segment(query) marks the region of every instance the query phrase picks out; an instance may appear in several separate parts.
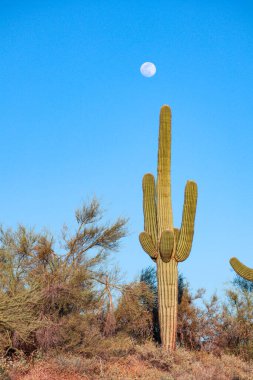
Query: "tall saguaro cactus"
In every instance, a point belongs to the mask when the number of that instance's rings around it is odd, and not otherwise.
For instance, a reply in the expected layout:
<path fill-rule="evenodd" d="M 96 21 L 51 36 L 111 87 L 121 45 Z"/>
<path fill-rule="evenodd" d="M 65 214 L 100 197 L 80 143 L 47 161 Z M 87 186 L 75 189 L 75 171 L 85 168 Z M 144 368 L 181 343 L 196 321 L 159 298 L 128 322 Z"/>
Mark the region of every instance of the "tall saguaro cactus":
<path fill-rule="evenodd" d="M 188 181 L 185 188 L 184 203 L 181 228 L 177 229 L 173 227 L 173 221 L 171 193 L 171 111 L 167 104 L 161 108 L 160 115 L 159 142 L 158 155 L 157 184 L 152 174 L 146 174 L 143 178 L 143 200 L 144 222 L 144 231 L 138 236 L 143 249 L 157 264 L 158 293 L 159 311 L 159 320 L 162 344 L 165 349 L 174 350 L 176 343 L 178 292 L 178 271 L 177 266 L 179 262 L 186 260 L 190 253 L 194 231 L 194 226 L 197 198 L 197 187 L 196 183 L 192 181 Z"/>
<path fill-rule="evenodd" d="M 253 269 L 250 268 L 245 265 L 238 260 L 238 259 L 234 257 L 230 259 L 230 263 L 233 268 L 237 274 L 245 279 L 253 282 Z"/>

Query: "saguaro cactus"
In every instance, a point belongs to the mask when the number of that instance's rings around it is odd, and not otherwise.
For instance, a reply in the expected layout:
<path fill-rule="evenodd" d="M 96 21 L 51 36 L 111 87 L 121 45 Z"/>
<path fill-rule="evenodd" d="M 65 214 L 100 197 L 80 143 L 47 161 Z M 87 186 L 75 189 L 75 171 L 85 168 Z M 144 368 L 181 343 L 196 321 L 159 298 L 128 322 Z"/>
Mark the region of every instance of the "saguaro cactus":
<path fill-rule="evenodd" d="M 162 344 L 165 349 L 174 350 L 176 343 L 177 315 L 178 297 L 178 262 L 184 261 L 189 256 L 192 244 L 197 198 L 197 187 L 196 183 L 192 181 L 188 181 L 185 188 L 184 203 L 181 228 L 177 229 L 173 227 L 173 221 L 171 193 L 171 111 L 167 104 L 161 108 L 160 115 L 159 142 L 158 155 L 157 184 L 152 174 L 146 174 L 143 178 L 143 200 L 144 222 L 144 231 L 138 236 L 143 249 L 157 264 L 158 293 L 159 311 L 159 320 Z"/>
<path fill-rule="evenodd" d="M 245 279 L 253 282 L 253 269 L 250 268 L 245 265 L 238 260 L 238 259 L 234 257 L 230 259 L 230 263 L 233 268 L 237 274 Z"/>

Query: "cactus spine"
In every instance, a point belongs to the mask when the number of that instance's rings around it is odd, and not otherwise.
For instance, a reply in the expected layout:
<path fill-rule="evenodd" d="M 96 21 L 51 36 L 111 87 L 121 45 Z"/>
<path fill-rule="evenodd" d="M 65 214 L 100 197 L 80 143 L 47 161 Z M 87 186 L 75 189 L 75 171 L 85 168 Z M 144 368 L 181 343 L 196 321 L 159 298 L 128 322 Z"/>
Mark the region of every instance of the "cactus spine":
<path fill-rule="evenodd" d="M 159 311 L 159 318 L 161 338 L 163 347 L 168 350 L 174 350 L 176 345 L 177 316 L 178 294 L 178 271 L 177 266 L 178 262 L 184 261 L 189 256 L 192 244 L 197 198 L 197 187 L 196 183 L 192 181 L 188 181 L 185 188 L 184 203 L 181 228 L 177 229 L 173 227 L 173 219 L 171 194 L 171 111 L 167 104 L 161 108 L 160 115 L 159 142 L 158 155 L 157 184 L 152 174 L 146 174 L 143 178 L 143 201 L 144 223 L 144 232 L 140 233 L 139 239 L 143 249 L 157 264 L 158 293 Z"/>
<path fill-rule="evenodd" d="M 253 269 L 250 268 L 245 265 L 238 260 L 238 259 L 234 257 L 230 259 L 230 263 L 233 268 L 237 274 L 245 279 L 253 282 Z"/>

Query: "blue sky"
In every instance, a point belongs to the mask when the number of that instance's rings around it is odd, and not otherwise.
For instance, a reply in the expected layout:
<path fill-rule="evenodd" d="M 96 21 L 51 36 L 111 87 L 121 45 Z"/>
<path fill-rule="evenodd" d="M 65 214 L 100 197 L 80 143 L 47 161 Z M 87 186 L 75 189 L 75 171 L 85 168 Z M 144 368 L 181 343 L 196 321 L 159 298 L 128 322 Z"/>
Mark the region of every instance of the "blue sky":
<path fill-rule="evenodd" d="M 108 211 L 106 218 L 111 220 L 120 215 L 129 217 L 129 235 L 122 243 L 122 248 L 115 258 L 128 280 L 132 280 L 141 270 L 152 263 L 139 246 L 138 235 L 143 228 L 141 180 L 146 171 L 156 173 L 158 122 L 160 106 L 166 103 L 171 106 L 173 115 L 172 175 L 174 219 L 178 227 L 181 221 L 184 186 L 187 179 L 194 179 L 198 183 L 199 191 L 195 236 L 192 252 L 188 260 L 180 265 L 180 269 L 194 289 L 205 287 L 210 293 L 224 289 L 224 284 L 234 278 L 228 262 L 230 257 L 236 256 L 249 266 L 253 266 L 252 230 L 253 226 L 253 149 L 253 6 L 251 1 L 136 1 L 60 1 L 1 1 L 0 8 L 0 124 L 1 222 L 6 226 L 16 226 L 19 222 L 39 229 L 45 226 L 59 236 L 62 223 L 73 224 L 74 210 L 95 194 Z M 139 69 L 145 60 L 156 63 L 157 73 L 152 79 L 141 76 Z"/>

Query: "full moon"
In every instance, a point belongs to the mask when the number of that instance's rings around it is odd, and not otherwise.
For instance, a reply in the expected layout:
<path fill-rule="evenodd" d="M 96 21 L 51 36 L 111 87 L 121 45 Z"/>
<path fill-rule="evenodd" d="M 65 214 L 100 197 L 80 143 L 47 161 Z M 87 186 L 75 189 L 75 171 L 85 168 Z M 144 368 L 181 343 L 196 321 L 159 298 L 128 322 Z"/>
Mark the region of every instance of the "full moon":
<path fill-rule="evenodd" d="M 151 62 L 146 62 L 142 64 L 140 68 L 141 74 L 146 77 L 151 77 L 155 75 L 156 73 L 156 66 Z"/>

